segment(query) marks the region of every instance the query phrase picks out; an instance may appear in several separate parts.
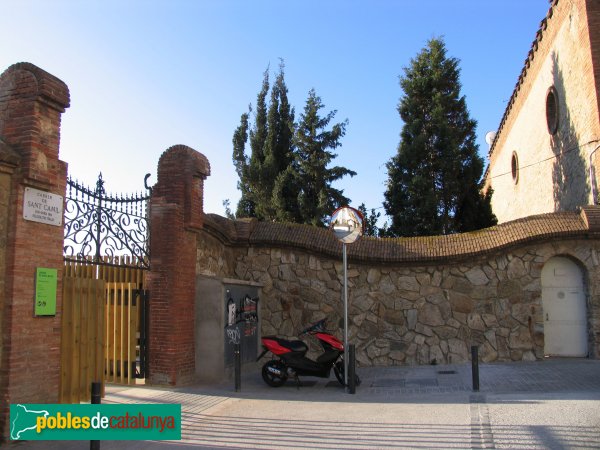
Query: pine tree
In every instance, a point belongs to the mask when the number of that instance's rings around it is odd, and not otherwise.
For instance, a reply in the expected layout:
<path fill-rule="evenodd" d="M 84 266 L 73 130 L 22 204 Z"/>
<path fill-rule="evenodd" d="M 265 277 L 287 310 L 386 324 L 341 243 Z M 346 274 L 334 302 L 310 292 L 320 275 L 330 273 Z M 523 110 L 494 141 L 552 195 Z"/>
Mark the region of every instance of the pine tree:
<path fill-rule="evenodd" d="M 432 39 L 404 71 L 404 75 L 399 78 L 404 94 L 397 109 L 404 124 L 397 153 L 387 164 L 388 180 L 384 205 L 386 212 L 391 218 L 389 233 L 398 236 L 432 235 L 468 231 L 493 225 L 497 222 L 492 213 L 489 201 L 481 192 L 480 182 L 483 170 L 483 160 L 478 154 L 478 147 L 475 141 L 476 121 L 470 118 L 466 105 L 465 97 L 460 95 L 459 60 L 447 57 L 445 45 L 442 39 Z"/>
<path fill-rule="evenodd" d="M 301 222 L 316 225 L 323 225 L 325 218 L 338 207 L 349 203 L 349 199 L 343 195 L 343 191 L 333 187 L 332 183 L 347 175 L 354 176 L 356 172 L 339 166 L 327 167 L 337 155 L 330 151 L 341 146 L 340 139 L 345 135 L 345 131 L 348 121 L 334 124 L 330 130 L 326 129 L 337 111 L 331 111 L 322 118 L 318 113 L 324 106 L 320 97 L 316 95 L 315 89 L 310 89 L 305 106 L 296 130 L 295 139 L 297 166 L 298 205 Z"/>
<path fill-rule="evenodd" d="M 364 235 L 366 236 L 377 237 L 382 235 L 382 231 L 378 228 L 377 224 L 380 217 L 381 213 L 372 208 L 369 214 L 366 206 L 363 202 L 357 209 L 360 211 L 363 216 L 364 220 Z"/>

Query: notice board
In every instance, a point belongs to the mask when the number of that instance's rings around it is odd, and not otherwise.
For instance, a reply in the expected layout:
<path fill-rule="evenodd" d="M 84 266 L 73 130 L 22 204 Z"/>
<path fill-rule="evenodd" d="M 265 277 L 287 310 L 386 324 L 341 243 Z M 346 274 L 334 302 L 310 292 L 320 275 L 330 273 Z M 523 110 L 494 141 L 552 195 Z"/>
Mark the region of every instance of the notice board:
<path fill-rule="evenodd" d="M 56 315 L 57 279 L 57 269 L 47 268 L 36 268 L 35 281 L 35 289 L 34 312 L 34 316 L 52 316 Z"/>
<path fill-rule="evenodd" d="M 258 355 L 259 325 L 259 307 L 258 288 L 254 286 L 238 285 L 225 285 L 224 307 L 225 315 L 225 331 L 224 335 L 225 345 L 225 350 L 224 354 L 226 366 L 233 366 L 234 362 L 234 350 L 236 344 L 240 344 L 241 359 L 242 363 L 255 361 Z"/>

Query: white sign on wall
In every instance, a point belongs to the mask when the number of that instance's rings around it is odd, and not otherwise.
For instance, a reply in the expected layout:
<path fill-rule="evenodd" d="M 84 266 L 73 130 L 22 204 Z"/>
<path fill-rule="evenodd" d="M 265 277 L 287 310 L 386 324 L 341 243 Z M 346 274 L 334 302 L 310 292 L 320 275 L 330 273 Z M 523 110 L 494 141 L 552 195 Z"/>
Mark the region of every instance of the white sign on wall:
<path fill-rule="evenodd" d="M 28 220 L 56 226 L 62 226 L 63 216 L 63 197 L 59 195 L 28 187 L 26 187 L 24 194 L 23 216 L 25 220 Z"/>

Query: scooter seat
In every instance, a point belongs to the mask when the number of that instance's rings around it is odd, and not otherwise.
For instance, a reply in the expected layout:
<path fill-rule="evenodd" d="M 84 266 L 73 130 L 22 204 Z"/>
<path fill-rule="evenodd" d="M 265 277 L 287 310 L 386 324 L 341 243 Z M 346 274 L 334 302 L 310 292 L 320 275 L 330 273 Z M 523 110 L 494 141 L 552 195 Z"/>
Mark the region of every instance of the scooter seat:
<path fill-rule="evenodd" d="M 298 340 L 289 340 L 276 337 L 272 336 L 268 336 L 267 339 L 275 340 L 280 346 L 290 349 L 293 352 L 305 352 L 308 350 L 308 346 L 302 341 Z"/>
<path fill-rule="evenodd" d="M 306 352 L 308 349 L 308 347 L 303 341 L 297 340 L 290 341 L 292 340 L 288 341 L 287 340 L 288 344 L 287 347 L 291 349 L 292 351 L 297 352 Z"/>

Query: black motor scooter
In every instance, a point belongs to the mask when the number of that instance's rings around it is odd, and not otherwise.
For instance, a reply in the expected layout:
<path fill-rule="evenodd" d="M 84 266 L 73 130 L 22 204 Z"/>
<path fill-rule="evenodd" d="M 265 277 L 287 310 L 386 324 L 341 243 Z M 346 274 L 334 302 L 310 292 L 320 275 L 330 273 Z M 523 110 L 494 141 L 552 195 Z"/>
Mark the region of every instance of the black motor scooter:
<path fill-rule="evenodd" d="M 319 340 L 324 352 L 315 360 L 309 359 L 306 355 L 308 348 L 307 344 L 300 340 L 289 340 L 272 336 L 265 336 L 261 338 L 264 350 L 256 360 L 260 360 L 268 351 L 279 358 L 267 361 L 262 368 L 262 378 L 269 386 L 276 387 L 282 386 L 289 377 L 293 377 L 300 387 L 299 376 L 312 376 L 324 378 L 329 378 L 332 367 L 337 380 L 344 386 L 344 345 L 337 337 L 325 331 L 325 324 L 327 319 L 322 319 L 302 331 L 298 336 L 313 335 Z M 355 374 L 355 386 L 360 385 L 360 378 Z"/>

